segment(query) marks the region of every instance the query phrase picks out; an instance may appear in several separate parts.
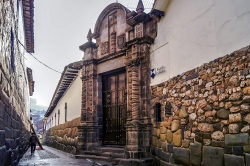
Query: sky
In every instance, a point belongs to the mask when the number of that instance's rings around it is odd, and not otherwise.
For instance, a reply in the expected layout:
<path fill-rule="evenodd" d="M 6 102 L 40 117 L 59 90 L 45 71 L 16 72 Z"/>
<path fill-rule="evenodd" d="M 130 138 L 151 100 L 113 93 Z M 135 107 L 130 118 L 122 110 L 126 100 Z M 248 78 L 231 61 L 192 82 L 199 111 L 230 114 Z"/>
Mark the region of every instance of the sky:
<path fill-rule="evenodd" d="M 105 7 L 112 3 L 116 3 L 116 0 L 35 0 L 34 17 L 34 26 L 35 52 L 33 55 L 48 66 L 62 73 L 65 66 L 73 62 L 81 60 L 83 56 L 83 52 L 79 50 L 79 46 L 87 41 L 86 37 L 89 29 L 94 29 L 95 23 L 99 15 Z M 39 105 L 49 106 L 51 100 L 61 75 L 45 67 L 28 54 L 26 54 L 26 65 L 33 70 L 33 78 L 35 82 L 34 91 L 32 98 L 36 98 L 38 106 Z M 132 10 L 136 10 L 135 9 L 139 0 L 119 0 L 117 1 Z M 153 0 L 143 0 L 145 8 L 149 8 L 152 6 Z M 144 11 L 149 12 L 150 8 Z"/>

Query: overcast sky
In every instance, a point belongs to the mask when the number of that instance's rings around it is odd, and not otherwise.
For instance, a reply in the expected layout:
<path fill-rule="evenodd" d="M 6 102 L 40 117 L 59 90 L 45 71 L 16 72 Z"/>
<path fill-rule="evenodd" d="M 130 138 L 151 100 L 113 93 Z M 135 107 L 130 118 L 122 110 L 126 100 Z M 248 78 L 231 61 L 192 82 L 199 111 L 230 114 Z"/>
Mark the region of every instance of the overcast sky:
<path fill-rule="evenodd" d="M 34 18 L 35 24 L 34 23 L 35 33 L 35 52 L 33 55 L 49 66 L 61 72 L 63 71 L 64 67 L 70 63 L 81 60 L 84 54 L 79 50 L 79 46 L 86 42 L 86 38 L 89 28 L 94 29 L 95 23 L 99 15 L 105 7 L 112 3 L 116 2 L 116 0 L 35 0 L 34 9 L 35 14 Z M 35 91 L 32 97 L 37 99 L 39 105 L 49 106 L 51 100 L 61 75 L 47 68 L 35 60 L 28 53 L 26 56 L 26 65 L 33 69 L 33 78 L 35 82 Z M 136 7 L 138 0 L 118 0 L 118 2 L 129 8 L 131 10 Z M 153 0 L 143 0 L 146 9 L 152 7 Z"/>

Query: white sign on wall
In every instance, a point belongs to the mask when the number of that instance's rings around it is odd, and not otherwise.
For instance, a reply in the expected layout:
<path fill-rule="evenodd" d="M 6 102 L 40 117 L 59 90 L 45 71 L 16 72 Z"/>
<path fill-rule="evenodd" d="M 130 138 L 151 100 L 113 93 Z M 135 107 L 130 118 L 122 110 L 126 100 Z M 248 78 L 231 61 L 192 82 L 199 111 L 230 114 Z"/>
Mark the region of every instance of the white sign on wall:
<path fill-rule="evenodd" d="M 162 67 L 156 68 L 151 69 L 151 76 L 154 80 L 154 77 L 165 72 L 166 71 L 166 67 L 164 66 L 160 66 Z"/>

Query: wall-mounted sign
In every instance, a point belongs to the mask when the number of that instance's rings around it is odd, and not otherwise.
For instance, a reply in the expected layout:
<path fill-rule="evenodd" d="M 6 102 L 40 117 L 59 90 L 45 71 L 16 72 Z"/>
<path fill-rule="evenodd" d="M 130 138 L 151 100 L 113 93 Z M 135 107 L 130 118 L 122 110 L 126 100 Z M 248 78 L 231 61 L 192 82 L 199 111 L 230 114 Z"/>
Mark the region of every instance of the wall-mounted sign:
<path fill-rule="evenodd" d="M 154 79 L 155 76 L 165 72 L 166 70 L 165 71 L 165 66 L 160 66 L 162 67 L 156 68 L 151 69 L 151 77 Z"/>

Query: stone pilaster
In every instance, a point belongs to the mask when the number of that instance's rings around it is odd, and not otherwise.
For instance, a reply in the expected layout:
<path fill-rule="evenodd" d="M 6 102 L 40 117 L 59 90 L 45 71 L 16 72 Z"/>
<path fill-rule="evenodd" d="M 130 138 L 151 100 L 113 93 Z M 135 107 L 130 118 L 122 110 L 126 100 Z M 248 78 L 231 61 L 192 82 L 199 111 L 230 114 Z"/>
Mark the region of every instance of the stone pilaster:
<path fill-rule="evenodd" d="M 81 46 L 80 45 L 80 50 L 84 51 L 84 55 L 83 60 L 84 62 L 82 70 L 82 99 L 81 124 L 79 128 L 79 132 L 78 149 L 79 152 L 89 150 L 98 145 L 98 135 L 97 114 L 97 94 L 95 93 L 97 88 L 97 74 L 96 69 L 97 65 L 96 60 L 96 47 L 95 43 L 92 42 L 92 33 L 90 29 L 87 37 L 88 41 L 89 42 L 87 42 Z"/>
<path fill-rule="evenodd" d="M 126 61 L 128 76 L 128 83 L 129 89 L 128 94 L 129 100 L 128 107 L 131 111 L 130 115 L 127 120 L 126 126 L 127 138 L 127 142 L 125 150 L 127 158 L 142 158 L 146 156 L 146 152 L 150 151 L 149 150 L 150 144 L 150 136 L 151 126 L 148 120 L 148 114 L 144 112 L 146 112 L 149 107 L 146 105 L 150 102 L 144 102 L 148 96 L 144 96 L 149 88 L 146 87 L 148 83 L 147 78 L 148 65 L 144 65 L 149 61 L 144 61 L 146 55 L 143 50 L 143 44 L 136 44 L 132 46 L 132 52 L 127 52 L 127 63 Z M 143 83 L 143 81 L 147 81 Z"/>

